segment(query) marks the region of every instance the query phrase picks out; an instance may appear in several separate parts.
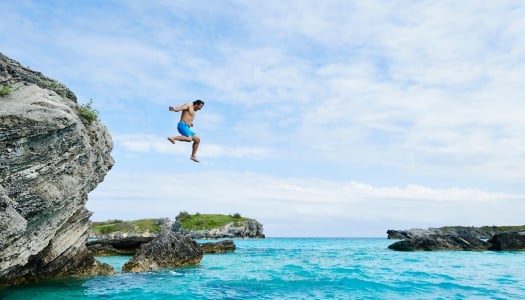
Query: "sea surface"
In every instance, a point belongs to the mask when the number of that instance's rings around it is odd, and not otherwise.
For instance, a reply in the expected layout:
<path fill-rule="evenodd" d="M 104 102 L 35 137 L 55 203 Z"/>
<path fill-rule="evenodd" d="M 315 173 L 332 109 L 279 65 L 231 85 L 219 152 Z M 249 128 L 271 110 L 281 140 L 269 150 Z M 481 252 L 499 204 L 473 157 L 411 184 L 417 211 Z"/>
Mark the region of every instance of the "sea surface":
<path fill-rule="evenodd" d="M 135 274 L 121 273 L 114 276 L 102 276 L 85 279 L 51 281 L 7 289 L 0 291 L 0 299 L 227 299 L 525 299 L 525 252 L 478 252 L 456 251 L 424 252 L 394 252 L 386 247 L 395 241 L 380 238 L 268 238 L 260 240 L 235 240 L 238 249 L 232 253 L 205 255 L 199 266 Z M 119 256 L 115 257 L 98 257 L 99 260 L 113 265 L 118 271 L 130 257 Z"/>

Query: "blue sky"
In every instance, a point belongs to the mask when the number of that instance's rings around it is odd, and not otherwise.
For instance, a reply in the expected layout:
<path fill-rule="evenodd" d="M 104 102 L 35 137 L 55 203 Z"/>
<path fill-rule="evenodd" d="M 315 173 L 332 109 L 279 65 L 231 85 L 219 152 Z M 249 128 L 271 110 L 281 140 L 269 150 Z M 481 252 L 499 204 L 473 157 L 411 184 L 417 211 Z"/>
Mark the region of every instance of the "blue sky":
<path fill-rule="evenodd" d="M 268 236 L 386 236 L 386 230 L 451 225 L 522 225 L 525 200 L 525 5 L 519 1 L 86 1 L 38 1 L 10 0 L 0 2 L 0 52 L 67 85 L 84 104 L 91 98 L 113 138 L 116 166 L 89 196 L 88 207 L 94 213 L 92 220 L 173 217 L 180 212 L 239 214 L 260 220 Z M 199 151 L 200 165 L 189 160 L 190 144 L 170 144 L 165 137 L 176 134 L 177 114 L 168 112 L 168 106 L 190 102 L 200 98 L 207 103 L 197 114 L 194 129 L 202 140 Z"/>

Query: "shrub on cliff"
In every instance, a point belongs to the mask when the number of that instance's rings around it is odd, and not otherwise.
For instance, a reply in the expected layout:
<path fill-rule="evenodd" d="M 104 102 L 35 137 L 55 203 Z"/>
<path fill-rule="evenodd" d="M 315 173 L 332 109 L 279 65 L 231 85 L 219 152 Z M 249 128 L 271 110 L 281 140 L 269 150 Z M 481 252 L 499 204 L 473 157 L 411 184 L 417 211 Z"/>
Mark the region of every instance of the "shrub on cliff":
<path fill-rule="evenodd" d="M 187 212 L 186 211 L 182 211 L 176 216 L 176 220 L 180 222 L 183 222 L 188 220 L 191 219 L 191 215 Z"/>
<path fill-rule="evenodd" d="M 84 118 L 90 122 L 98 119 L 98 112 L 97 110 L 93 108 L 93 100 L 91 99 L 86 103 L 78 106 L 78 111 L 80 116 Z"/>
<path fill-rule="evenodd" d="M 8 95 L 12 92 L 12 88 L 11 87 L 6 85 L 7 86 L 2 86 L 0 89 L 0 96 L 3 96 L 1 97 Z"/>

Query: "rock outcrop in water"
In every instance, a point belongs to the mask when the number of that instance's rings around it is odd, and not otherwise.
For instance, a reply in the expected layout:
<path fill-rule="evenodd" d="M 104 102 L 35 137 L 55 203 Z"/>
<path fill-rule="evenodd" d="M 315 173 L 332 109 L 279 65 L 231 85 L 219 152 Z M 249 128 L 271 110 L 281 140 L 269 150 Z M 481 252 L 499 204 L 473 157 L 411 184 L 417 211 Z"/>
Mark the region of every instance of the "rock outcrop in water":
<path fill-rule="evenodd" d="M 510 232 L 500 233 L 495 235 L 488 241 L 490 244 L 489 250 L 503 251 L 514 250 L 525 250 L 525 231 L 518 231 L 516 232 Z"/>
<path fill-rule="evenodd" d="M 151 242 L 155 237 L 146 237 L 134 236 L 132 237 L 127 237 L 112 239 L 96 240 L 90 241 L 86 244 L 88 248 L 94 255 L 99 256 L 128 255 L 134 255 L 138 249 L 144 244 Z"/>
<path fill-rule="evenodd" d="M 99 256 L 128 255 L 134 255 L 143 245 L 150 243 L 155 237 L 146 237 L 134 236 L 132 237 L 127 237 L 112 239 L 95 240 L 87 242 L 87 247 L 94 255 Z M 224 241 L 203 243 L 199 244 L 202 249 L 204 254 L 213 253 L 231 252 L 235 251 L 236 247 L 233 240 L 222 240 Z"/>
<path fill-rule="evenodd" d="M 97 120 L 89 121 L 79 115 L 75 95 L 63 85 L 39 73 L 24 67 L 0 53 L 0 150 L 0 286 L 56 277 L 74 275 L 105 274 L 114 272 L 109 265 L 98 263 L 87 249 L 85 243 L 90 230 L 90 213 L 85 207 L 87 196 L 103 179 L 114 163 L 110 153 L 112 149 L 112 141 L 107 129 Z"/>
<path fill-rule="evenodd" d="M 142 246 L 151 242 L 155 238 L 151 237 L 128 237 L 128 238 L 105 240 L 99 240 L 91 241 L 86 244 L 88 248 L 95 256 L 131 255 L 135 254 Z M 236 250 L 236 246 L 233 240 L 225 240 L 217 242 L 199 243 L 202 249 L 204 254 L 228 252 L 232 252 Z"/>
<path fill-rule="evenodd" d="M 423 235 L 452 235 L 467 236 L 474 237 L 480 239 L 489 239 L 495 234 L 504 231 L 511 231 L 518 230 L 521 226 L 512 227 L 508 227 L 502 228 L 495 226 L 476 227 L 458 226 L 447 226 L 445 227 L 436 228 L 420 229 L 418 228 L 406 230 L 388 230 L 387 235 L 389 239 L 402 239 L 420 236 Z"/>
<path fill-rule="evenodd" d="M 134 254 L 142 245 L 151 242 L 158 234 L 152 230 L 138 230 L 126 223 L 126 226 L 120 226 L 128 229 L 123 231 L 118 231 L 107 233 L 94 233 L 101 230 L 94 230 L 90 235 L 90 241 L 87 243 L 88 249 L 96 255 L 104 256 L 109 255 Z M 264 238 L 263 229 L 262 224 L 253 219 L 249 219 L 245 221 L 239 221 L 236 226 L 233 222 L 208 230 L 192 230 L 182 229 L 181 223 L 177 221 L 172 221 L 168 218 L 159 219 L 155 224 L 160 225 L 162 231 L 167 230 L 184 235 L 188 235 L 195 239 L 249 238 Z M 231 241 L 227 242 L 224 241 L 216 243 L 207 243 L 204 249 L 204 253 L 215 253 L 233 251 L 235 250 L 235 244 Z M 126 222 L 117 220 L 119 225 Z M 112 220 L 105 222 L 100 222 L 105 225 Z M 127 223 L 133 223 L 138 221 L 130 221 Z M 147 220 L 155 220 L 153 219 L 144 219 Z"/>
<path fill-rule="evenodd" d="M 389 246 L 389 249 L 401 251 L 411 251 L 422 250 L 426 251 L 445 250 L 487 250 L 489 244 L 477 238 L 470 236 L 465 236 L 446 234 L 441 235 L 431 235 L 414 237 L 397 242 Z"/>
<path fill-rule="evenodd" d="M 169 230 L 164 230 L 154 240 L 149 243 L 142 245 L 132 259 L 123 266 L 123 272 L 138 272 L 151 271 L 190 265 L 199 264 L 203 255 L 203 251 L 197 242 L 189 236 L 184 236 L 179 233 L 175 233 Z"/>
<path fill-rule="evenodd" d="M 232 252 L 236 250 L 236 246 L 233 240 L 226 240 L 218 242 L 215 243 L 211 242 L 205 243 L 201 243 L 200 245 L 203 250 L 204 253 L 217 253 Z"/>
<path fill-rule="evenodd" d="M 469 230 L 464 227 L 448 227 L 445 229 L 436 228 L 426 229 L 394 230 L 387 230 L 388 239 L 403 239 L 392 244 L 388 248 L 393 250 L 402 251 L 413 251 L 422 250 L 426 251 L 445 250 L 494 250 L 498 251 L 519 250 L 525 250 L 525 231 L 513 231 L 503 232 L 480 230 L 476 228 Z M 491 238 L 486 242 L 487 236 Z"/>

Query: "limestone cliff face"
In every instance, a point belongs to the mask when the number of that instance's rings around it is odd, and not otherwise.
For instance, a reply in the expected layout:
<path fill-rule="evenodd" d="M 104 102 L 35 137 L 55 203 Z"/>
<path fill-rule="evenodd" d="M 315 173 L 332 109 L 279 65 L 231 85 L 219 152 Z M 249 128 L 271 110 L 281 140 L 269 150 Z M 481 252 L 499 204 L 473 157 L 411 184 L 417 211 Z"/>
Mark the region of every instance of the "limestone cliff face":
<path fill-rule="evenodd" d="M 85 207 L 87 196 L 103 179 L 114 163 L 110 153 L 112 149 L 112 141 L 107 129 L 98 121 L 88 121 L 79 115 L 75 95 L 63 85 L 38 73 L 24 67 L 0 53 L 0 87 L 9 92 L 0 94 L 0 287 L 10 284 L 74 274 L 96 274 L 112 272 L 109 266 L 99 264 L 87 250 L 85 243 L 90 230 L 89 218 L 91 214 Z"/>

